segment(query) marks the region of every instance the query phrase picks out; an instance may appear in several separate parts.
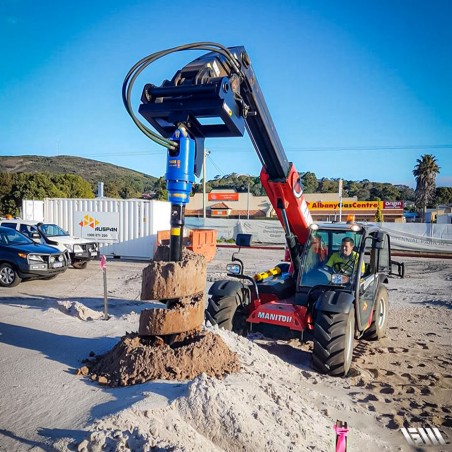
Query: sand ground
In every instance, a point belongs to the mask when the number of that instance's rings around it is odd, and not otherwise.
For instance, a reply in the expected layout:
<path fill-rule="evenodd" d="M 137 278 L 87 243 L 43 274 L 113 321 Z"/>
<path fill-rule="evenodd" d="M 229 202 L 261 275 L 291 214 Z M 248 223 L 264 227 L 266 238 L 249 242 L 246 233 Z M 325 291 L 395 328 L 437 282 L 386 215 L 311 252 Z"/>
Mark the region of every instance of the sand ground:
<path fill-rule="evenodd" d="M 103 319 L 103 281 L 98 263 L 92 261 L 86 270 L 70 270 L 51 281 L 30 281 L 11 289 L 0 289 L 0 371 L 2 375 L 0 390 L 0 450 L 163 450 L 330 451 L 335 449 L 332 426 L 337 419 L 347 421 L 350 428 L 348 451 L 399 450 L 451 450 L 452 428 L 452 319 L 452 260 L 397 258 L 406 262 L 406 279 L 391 278 L 389 283 L 390 311 L 388 336 L 379 342 L 356 341 L 352 369 L 348 378 L 333 378 L 320 375 L 310 367 L 310 343 L 302 344 L 297 340 L 272 340 L 255 333 L 246 339 L 231 333 L 219 332 L 231 349 L 239 354 L 242 370 L 221 380 L 202 375 L 190 381 L 178 382 L 156 381 L 124 388 L 105 388 L 74 374 L 91 351 L 99 355 L 111 349 L 125 332 L 137 331 L 139 312 L 153 304 L 139 301 L 143 262 L 109 260 L 107 268 L 109 321 Z M 409 446 L 399 429 L 403 427 L 438 427 L 448 444 L 424 449 Z M 252 273 L 272 267 L 282 256 L 282 251 L 245 249 L 241 253 L 247 272 Z M 219 249 L 216 258 L 208 266 L 207 286 L 224 275 L 224 267 L 233 252 L 229 249 Z"/>

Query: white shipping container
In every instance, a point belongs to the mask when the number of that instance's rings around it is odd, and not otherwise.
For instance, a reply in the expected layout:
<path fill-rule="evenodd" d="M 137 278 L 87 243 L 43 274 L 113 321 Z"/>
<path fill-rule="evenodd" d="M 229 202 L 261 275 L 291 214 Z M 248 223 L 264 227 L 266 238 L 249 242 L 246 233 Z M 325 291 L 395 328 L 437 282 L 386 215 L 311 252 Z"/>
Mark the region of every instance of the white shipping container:
<path fill-rule="evenodd" d="M 44 203 L 44 220 L 48 223 L 56 223 L 72 235 L 78 235 L 74 223 L 74 212 L 80 212 L 95 217 L 95 212 L 119 212 L 119 243 L 106 244 L 100 243 L 100 253 L 105 255 L 129 258 L 148 259 L 153 257 L 157 245 L 156 240 L 158 231 L 170 229 L 170 213 L 171 203 L 164 201 L 129 199 L 125 200 L 108 198 L 84 199 L 52 198 L 45 198 Z"/>
<path fill-rule="evenodd" d="M 43 222 L 44 216 L 44 202 L 41 200 L 22 200 L 22 207 L 21 218 L 25 220 L 40 222 Z"/>

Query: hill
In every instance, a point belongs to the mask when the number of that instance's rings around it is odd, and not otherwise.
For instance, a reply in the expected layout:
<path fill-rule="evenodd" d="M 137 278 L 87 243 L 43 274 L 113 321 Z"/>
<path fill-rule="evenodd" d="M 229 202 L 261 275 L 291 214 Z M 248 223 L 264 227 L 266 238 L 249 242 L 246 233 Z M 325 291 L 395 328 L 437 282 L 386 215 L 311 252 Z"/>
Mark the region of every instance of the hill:
<path fill-rule="evenodd" d="M 106 183 L 115 181 L 115 184 L 122 185 L 122 182 L 133 182 L 133 186 L 143 186 L 143 191 L 148 187 L 153 186 L 157 178 L 143 173 L 114 165 L 80 157 L 64 156 L 48 157 L 44 157 L 33 155 L 24 155 L 20 156 L 0 156 L 0 173 L 17 173 L 24 172 L 28 173 L 73 174 L 80 176 L 89 182 L 94 186 L 100 181 Z"/>

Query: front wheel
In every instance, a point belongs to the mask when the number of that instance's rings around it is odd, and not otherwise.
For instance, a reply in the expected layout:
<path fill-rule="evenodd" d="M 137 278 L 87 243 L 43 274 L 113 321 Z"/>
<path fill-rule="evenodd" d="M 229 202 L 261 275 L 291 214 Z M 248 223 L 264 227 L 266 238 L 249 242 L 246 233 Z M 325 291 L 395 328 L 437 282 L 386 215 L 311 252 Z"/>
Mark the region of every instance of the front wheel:
<path fill-rule="evenodd" d="M 378 291 L 374 309 L 372 321 L 370 326 L 368 330 L 364 333 L 364 338 L 368 340 L 379 340 L 385 336 L 388 322 L 388 309 L 389 305 L 388 300 L 388 292 L 386 287 L 382 286 Z"/>
<path fill-rule="evenodd" d="M 7 263 L 0 264 L 0 286 L 5 287 L 15 287 L 22 281 L 15 269 L 11 264 Z"/>
<path fill-rule="evenodd" d="M 88 263 L 88 261 L 74 261 L 76 262 L 72 262 L 72 264 L 73 268 L 78 269 L 85 269 L 87 267 Z"/>
<path fill-rule="evenodd" d="M 314 346 L 312 358 L 314 367 L 321 372 L 327 374 L 334 376 L 346 376 L 350 369 L 352 360 L 355 324 L 354 311 L 352 306 L 348 314 L 342 313 L 334 313 L 322 311 L 317 311 L 314 329 Z"/>
<path fill-rule="evenodd" d="M 209 298 L 207 309 L 207 319 L 212 320 L 221 328 L 227 330 L 236 332 L 238 334 L 245 334 L 246 330 L 246 325 L 245 316 L 243 312 L 243 308 L 237 295 L 223 297 L 213 296 Z"/>

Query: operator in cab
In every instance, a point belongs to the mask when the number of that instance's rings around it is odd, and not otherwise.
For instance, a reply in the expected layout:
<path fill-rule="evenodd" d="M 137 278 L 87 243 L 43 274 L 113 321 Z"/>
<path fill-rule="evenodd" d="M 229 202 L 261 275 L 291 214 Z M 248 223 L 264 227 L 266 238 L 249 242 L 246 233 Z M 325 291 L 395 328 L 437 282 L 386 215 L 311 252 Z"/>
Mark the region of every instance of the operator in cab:
<path fill-rule="evenodd" d="M 331 255 L 326 264 L 326 267 L 344 275 L 350 277 L 352 274 L 357 263 L 359 258 L 359 254 L 353 250 L 354 246 L 354 240 L 350 237 L 346 237 L 342 239 L 341 248 L 341 252 L 336 252 Z M 362 273 L 364 273 L 364 261 L 362 264 Z"/>

